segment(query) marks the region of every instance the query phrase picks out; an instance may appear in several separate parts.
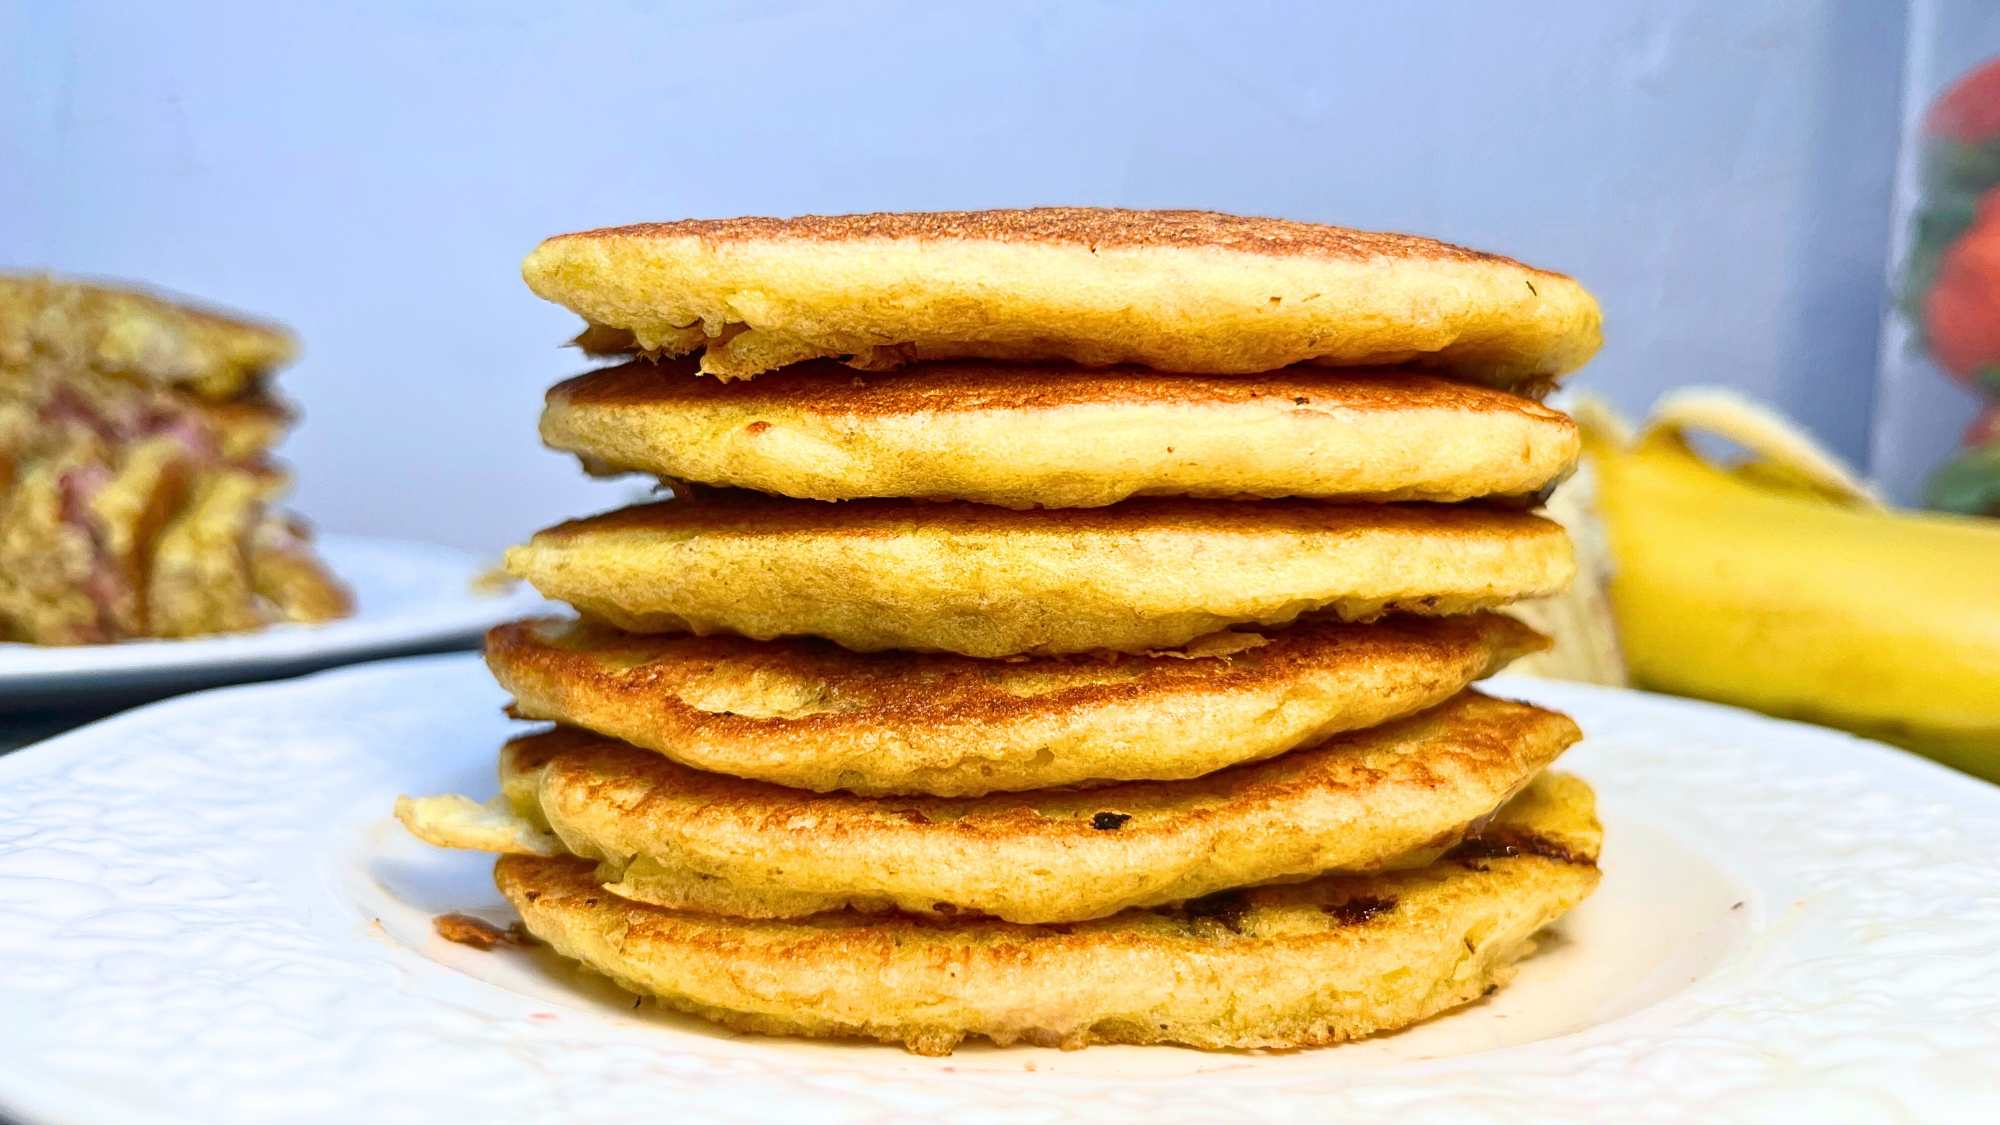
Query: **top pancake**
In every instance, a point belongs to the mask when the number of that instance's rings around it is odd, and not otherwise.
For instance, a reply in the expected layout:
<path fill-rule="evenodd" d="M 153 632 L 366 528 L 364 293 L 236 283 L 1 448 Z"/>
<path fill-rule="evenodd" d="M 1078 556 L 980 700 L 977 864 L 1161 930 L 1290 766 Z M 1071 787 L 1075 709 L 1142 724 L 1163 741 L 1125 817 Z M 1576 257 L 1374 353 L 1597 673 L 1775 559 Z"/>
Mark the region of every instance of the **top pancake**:
<path fill-rule="evenodd" d="M 294 338 L 280 326 L 238 317 L 138 289 L 63 280 L 41 275 L 0 275 L 0 368 L 20 367 L 37 358 L 71 367 L 162 384 L 215 402 L 249 392 L 261 376 L 291 360 L 297 348 Z"/>
<path fill-rule="evenodd" d="M 1569 471 L 1580 449 L 1575 423 L 1554 410 L 1501 390 L 1397 371 L 1334 372 L 1304 368 L 1251 376 L 1169 375 L 1130 368 L 1086 369 L 1064 364 L 929 363 L 865 376 L 827 361 L 810 361 L 744 383 L 693 378 L 695 363 L 630 363 L 573 378 L 550 391 L 540 427 L 545 443 L 578 454 L 593 471 L 621 470 L 815 500 L 899 497 L 966 500 L 1009 507 L 1098 507 L 1136 495 L 1455 501 L 1486 496 L 1532 496 Z"/>
<path fill-rule="evenodd" d="M 590 323 L 586 346 L 676 355 L 702 350 L 701 371 L 726 378 L 745 377 L 809 358 L 838 358 L 870 370 L 927 358 L 1065 359 L 1089 365 L 1130 363 L 1166 371 L 1230 374 L 1264 372 L 1299 363 L 1350 365 L 1416 364 L 1507 385 L 1550 379 L 1582 365 L 1600 344 L 1600 313 L 1594 300 L 1573 278 L 1421 237 L 1209 212 L 1042 208 L 1026 210 L 691 220 L 585 231 L 545 240 L 523 263 L 523 277 L 537 294 L 575 310 Z"/>

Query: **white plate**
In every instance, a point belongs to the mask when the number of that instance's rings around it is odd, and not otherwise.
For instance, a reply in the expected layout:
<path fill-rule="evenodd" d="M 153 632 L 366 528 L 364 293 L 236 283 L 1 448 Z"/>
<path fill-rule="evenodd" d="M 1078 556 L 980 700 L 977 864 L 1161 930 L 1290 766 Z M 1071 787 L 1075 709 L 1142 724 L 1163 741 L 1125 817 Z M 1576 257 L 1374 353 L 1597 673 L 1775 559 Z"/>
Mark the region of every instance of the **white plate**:
<path fill-rule="evenodd" d="M 61 647 L 0 643 L 0 712 L 69 705 L 287 675 L 375 656 L 469 643 L 491 625 L 532 612 L 547 604 L 524 587 L 493 595 L 474 592 L 472 580 L 493 563 L 467 552 L 432 544 L 322 534 L 316 540 L 321 557 L 355 595 L 356 612 L 347 618 L 321 625 L 281 625 L 250 634 Z"/>
<path fill-rule="evenodd" d="M 0 1104 L 31 1120 L 481 1121 L 925 1118 L 961 1122 L 1032 1116 L 1155 1123 L 1281 1112 L 1397 1120 L 1693 1118 L 1781 1113 L 1870 1120 L 1900 1109 L 1922 1120 L 1973 1110 L 1992 1090 L 2000 1042 L 2000 790 L 1872 743 L 1716 707 L 1611 690 L 1510 679 L 1494 686 L 1570 710 L 1591 734 L 1564 762 L 1597 785 L 1608 832 L 1602 887 L 1493 998 L 1402 1033 L 1315 1052 L 1208 1054 L 1173 1048 L 965 1049 L 947 1059 L 921 1059 L 892 1048 L 732 1036 L 581 980 L 542 954 L 474 951 L 434 937 L 433 914 L 470 908 L 505 917 L 482 856 L 433 850 L 406 838 L 387 813 L 398 792 L 490 791 L 503 697 L 471 655 L 404 660 L 176 699 L 109 719 L 0 761 Z"/>

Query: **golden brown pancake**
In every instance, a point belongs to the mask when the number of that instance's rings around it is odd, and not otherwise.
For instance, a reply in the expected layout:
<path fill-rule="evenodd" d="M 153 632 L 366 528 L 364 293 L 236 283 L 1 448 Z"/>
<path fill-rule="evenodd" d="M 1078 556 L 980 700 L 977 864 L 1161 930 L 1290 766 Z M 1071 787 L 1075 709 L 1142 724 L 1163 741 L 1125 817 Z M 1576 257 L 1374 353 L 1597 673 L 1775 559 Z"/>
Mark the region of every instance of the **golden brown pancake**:
<path fill-rule="evenodd" d="M 1311 501 L 1134 500 L 1102 509 L 1015 511 L 971 504 L 876 500 L 826 504 L 730 492 L 638 506 L 549 528 L 507 553 L 507 569 L 542 592 L 629 631 L 821 636 L 854 650 L 936 650 L 977 656 L 1171 648 L 1236 624 L 1281 625 L 1311 611 L 1359 621 L 1393 611 L 1438 614 L 1465 613 L 1559 590 L 1573 570 L 1569 544 L 1559 525 L 1529 514 L 1464 506 L 1390 505 L 1339 506 Z"/>
<path fill-rule="evenodd" d="M 116 584 L 122 579 L 84 521 L 67 518 L 76 506 L 65 496 L 64 477 L 79 461 L 46 459 L 10 468 L 8 486 L 0 489 L 0 641 L 66 645 L 109 639 L 107 633 L 140 623 L 142 612 L 129 588 Z"/>
<path fill-rule="evenodd" d="M 234 460 L 256 458 L 268 452 L 283 438 L 295 419 L 293 410 L 281 400 L 263 390 L 253 390 L 244 395 L 223 401 L 196 401 L 188 404 L 215 436 L 221 457 Z"/>
<path fill-rule="evenodd" d="M 292 418 L 264 386 L 264 373 L 291 354 L 291 338 L 280 329 L 174 304 L 142 292 L 29 277 L 0 277 L 0 640 L 76 644 L 241 631 L 279 622 L 319 622 L 351 611 L 349 595 L 313 555 L 303 526 L 275 505 L 289 481 L 267 455 Z"/>
<path fill-rule="evenodd" d="M 296 340 L 283 328 L 136 288 L 66 280 L 43 275 L 0 274 L 0 367 L 19 367 L 37 358 L 74 368 L 161 384 L 208 399 L 223 400 L 247 391 L 261 375 L 290 361 L 296 350 Z"/>
<path fill-rule="evenodd" d="M 487 635 L 486 661 L 522 716 L 587 728 L 701 769 L 813 791 L 960 796 L 1114 780 L 1187 778 L 1312 744 L 1340 731 L 1370 727 L 1435 705 L 1546 641 L 1513 619 L 1490 613 L 1450 618 L 1395 617 L 1368 626 L 1316 620 L 1267 634 L 1224 632 L 1182 650 L 1151 655 L 1102 653 L 996 662 L 947 654 L 853 653 L 819 640 L 630 635 L 587 622 L 541 619 L 498 626 Z"/>
<path fill-rule="evenodd" d="M 1286 1048 L 1324 1045 L 1402 1027 L 1475 999 L 1506 982 L 1538 932 L 1594 889 L 1600 833 L 1589 788 L 1574 778 L 1549 773 L 1507 805 L 1481 835 L 1427 868 L 1368 875 L 1335 875 L 1291 885 L 1225 893 L 1174 907 L 1131 910 L 1097 921 L 1048 927 L 837 912 L 794 921 L 745 921 L 634 903 L 603 890 L 589 861 L 506 855 L 496 865 L 495 880 L 537 938 L 633 991 L 744 1032 L 875 1039 L 925 1054 L 946 1054 L 967 1036 L 1076 1048 L 1092 1043 L 1178 1043 L 1207 1048 Z"/>
<path fill-rule="evenodd" d="M 1255 374 L 1305 362 L 1345 365 L 1419 364 L 1507 385 L 1556 377 L 1585 363 L 1600 343 L 1600 314 L 1592 296 L 1568 277 L 1425 238 L 1210 212 L 1045 208 L 1026 210 L 691 220 L 579 232 L 548 239 L 526 258 L 522 274 L 535 293 L 577 311 L 592 326 L 585 343 L 669 355 L 702 351 L 701 371 L 725 377 L 747 377 L 808 358 L 837 358 L 870 370 L 926 359 L 1066 360 L 1091 365 L 1129 363 L 1164 371 Z"/>
<path fill-rule="evenodd" d="M 1025 923 L 1077 921 L 1202 896 L 1229 888 L 1428 863 L 1521 788 L 1579 736 L 1576 725 L 1560 714 L 1467 691 L 1432 711 L 1368 730 L 1344 733 L 1314 747 L 1192 779 L 968 798 L 874 798 L 812 793 L 690 769 L 652 753 L 569 727 L 514 740 L 502 755 L 503 786 L 522 819 L 550 829 L 573 854 L 604 861 L 601 879 L 622 896 L 679 909 L 784 918 L 844 907 L 939 915 L 982 914 Z M 485 838 L 458 839 L 450 813 L 467 805 L 456 799 L 447 804 L 399 803 L 399 816 L 433 844 L 485 847 Z M 731 895 L 725 905 L 708 893 L 710 885 Z"/>
<path fill-rule="evenodd" d="M 1538 493 L 1571 470 L 1580 449 L 1576 426 L 1564 415 L 1504 391 L 1402 372 L 1336 372 L 1307 368 L 1254 376 L 1165 375 L 1128 368 L 1093 370 L 1066 365 L 941 362 L 864 375 L 823 360 L 804 363 L 748 381 L 697 379 L 692 361 L 641 361 L 574 377 L 550 391 L 540 430 L 547 445 L 578 454 L 592 471 L 626 470 L 821 501 L 890 496 L 968 500 L 1011 507 L 1096 507 L 1137 495 L 1451 501 Z"/>

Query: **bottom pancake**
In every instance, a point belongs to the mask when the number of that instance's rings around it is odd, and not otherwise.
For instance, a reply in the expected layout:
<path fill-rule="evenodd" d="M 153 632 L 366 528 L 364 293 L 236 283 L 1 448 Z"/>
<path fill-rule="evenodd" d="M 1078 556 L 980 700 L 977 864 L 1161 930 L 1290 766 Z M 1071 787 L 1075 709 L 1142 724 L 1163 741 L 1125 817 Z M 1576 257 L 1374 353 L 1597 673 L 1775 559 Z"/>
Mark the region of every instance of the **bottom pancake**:
<path fill-rule="evenodd" d="M 785 922 L 727 919 L 635 903 L 603 891 L 588 860 L 508 855 L 496 864 L 495 879 L 537 939 L 636 992 L 743 1032 L 879 1039 L 924 1054 L 946 1054 L 968 1036 L 1075 1048 L 1092 1043 L 1177 1043 L 1206 1048 L 1284 1048 L 1325 1045 L 1405 1026 L 1475 999 L 1507 981 L 1539 930 L 1584 899 L 1596 885 L 1600 832 L 1589 787 L 1572 777 L 1546 774 L 1501 810 L 1481 834 L 1425 868 L 1216 894 L 1173 907 L 1131 910 L 1094 922 L 1037 926 L 836 912 Z"/>

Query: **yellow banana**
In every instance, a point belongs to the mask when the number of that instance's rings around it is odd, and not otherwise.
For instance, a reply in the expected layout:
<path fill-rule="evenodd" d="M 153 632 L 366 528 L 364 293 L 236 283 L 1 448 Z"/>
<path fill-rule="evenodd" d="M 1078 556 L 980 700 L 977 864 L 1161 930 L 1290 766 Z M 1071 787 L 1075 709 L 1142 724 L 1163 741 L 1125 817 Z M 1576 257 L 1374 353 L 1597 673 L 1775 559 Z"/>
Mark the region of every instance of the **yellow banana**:
<path fill-rule="evenodd" d="M 1699 395 L 1693 407 L 1679 403 L 1635 439 L 1600 411 L 1578 410 L 1615 567 L 1608 589 L 1631 680 L 1639 686 L 1825 723 L 1906 746 L 1973 773 L 2000 781 L 2000 521 L 1886 509 L 1839 471 L 1838 462 L 1798 454 L 1797 435 L 1767 414 Z M 1717 429 L 1766 456 L 1746 467 L 1722 468 L 1702 456 L 1687 441 L 1686 428 Z"/>

